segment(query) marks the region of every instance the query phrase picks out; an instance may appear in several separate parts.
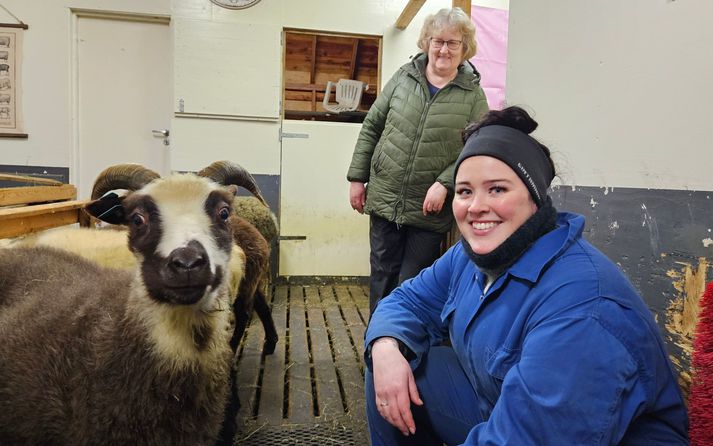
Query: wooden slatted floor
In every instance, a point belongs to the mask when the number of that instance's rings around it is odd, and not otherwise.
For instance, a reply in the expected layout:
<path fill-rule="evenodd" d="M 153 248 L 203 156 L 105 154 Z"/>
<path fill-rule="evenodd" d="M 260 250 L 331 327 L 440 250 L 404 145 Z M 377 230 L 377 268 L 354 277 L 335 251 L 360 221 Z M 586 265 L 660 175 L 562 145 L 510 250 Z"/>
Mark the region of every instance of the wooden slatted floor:
<path fill-rule="evenodd" d="M 271 287 L 272 313 L 280 339 L 273 355 L 262 356 L 264 333 L 258 317 L 254 317 L 240 346 L 237 365 L 241 408 L 239 419 L 243 423 L 237 436 L 237 445 L 368 445 L 363 386 L 363 337 L 369 313 L 368 286 L 339 284 L 335 285 L 277 285 Z"/>

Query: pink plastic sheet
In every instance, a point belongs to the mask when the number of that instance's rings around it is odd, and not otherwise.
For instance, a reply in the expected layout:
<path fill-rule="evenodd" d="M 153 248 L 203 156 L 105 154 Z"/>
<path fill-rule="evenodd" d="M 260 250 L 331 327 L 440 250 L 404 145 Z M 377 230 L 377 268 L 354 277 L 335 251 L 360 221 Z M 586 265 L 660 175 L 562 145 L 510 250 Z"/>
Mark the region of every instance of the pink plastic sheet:
<path fill-rule="evenodd" d="M 481 85 L 486 95 L 490 109 L 502 109 L 505 105 L 506 72 L 507 60 L 508 10 L 503 10 L 472 5 L 471 10 L 472 20 L 476 27 L 476 39 L 478 48 L 476 56 L 470 59 L 481 75 Z"/>

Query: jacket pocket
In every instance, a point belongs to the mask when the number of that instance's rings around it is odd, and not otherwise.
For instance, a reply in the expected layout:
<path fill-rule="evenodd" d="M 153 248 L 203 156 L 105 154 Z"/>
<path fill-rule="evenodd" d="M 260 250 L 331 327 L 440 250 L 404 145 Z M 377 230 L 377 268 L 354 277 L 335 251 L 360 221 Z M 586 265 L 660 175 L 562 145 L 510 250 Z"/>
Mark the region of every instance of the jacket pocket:
<path fill-rule="evenodd" d="M 376 155 L 372 164 L 372 168 L 374 173 L 377 174 L 381 172 L 383 165 L 383 159 L 385 155 L 383 149 L 382 151 L 382 147 L 381 142 L 380 144 L 377 148 L 376 153 Z"/>
<path fill-rule="evenodd" d="M 502 381 L 511 368 L 518 363 L 519 363 L 521 355 L 521 349 L 516 349 L 514 350 L 502 347 L 493 352 L 490 348 L 486 349 L 489 357 L 486 363 L 486 369 L 489 375 L 498 380 Z"/>
<path fill-rule="evenodd" d="M 450 286 L 448 292 L 448 297 L 444 305 L 440 315 L 442 323 L 446 323 L 450 326 L 451 321 L 448 320 L 451 319 L 454 312 L 457 306 L 456 298 L 455 294 Z"/>
<path fill-rule="evenodd" d="M 394 130 L 392 125 L 387 124 L 384 129 L 376 145 L 374 153 L 372 157 L 372 169 L 374 173 L 378 173 L 383 170 L 383 166 L 385 159 L 385 152 L 384 148 L 389 142 L 390 133 Z"/>
<path fill-rule="evenodd" d="M 448 300 L 450 301 L 447 301 L 441 313 L 440 318 L 441 316 L 441 321 L 445 323 L 450 318 L 456 307 L 452 300 Z"/>

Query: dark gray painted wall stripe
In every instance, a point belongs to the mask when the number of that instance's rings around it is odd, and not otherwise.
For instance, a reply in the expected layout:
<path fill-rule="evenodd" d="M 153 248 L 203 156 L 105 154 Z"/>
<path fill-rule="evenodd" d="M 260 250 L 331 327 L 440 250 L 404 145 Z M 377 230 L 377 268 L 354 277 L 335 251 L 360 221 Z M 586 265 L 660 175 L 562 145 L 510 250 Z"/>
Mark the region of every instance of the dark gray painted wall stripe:
<path fill-rule="evenodd" d="M 276 216 L 279 224 L 280 212 L 279 200 L 280 190 L 280 175 L 253 174 L 255 180 L 262 194 L 272 211 Z M 270 266 L 270 275 L 273 280 L 276 278 L 279 270 L 279 235 L 278 240 L 274 240 L 271 245 Z M 243 195 L 248 196 L 252 194 L 240 188 L 238 195 Z"/>
<path fill-rule="evenodd" d="M 694 279 L 700 283 L 712 280 L 713 245 L 713 192 L 654 189 L 581 187 L 559 186 L 550 192 L 557 210 L 575 212 L 586 217 L 585 238 L 602 251 L 622 268 L 644 299 L 656 317 L 668 346 L 670 355 L 680 363 L 675 364 L 679 370 L 688 370 L 690 362 L 690 351 L 686 351 L 685 344 L 691 340 L 677 330 L 672 320 L 672 309 L 687 299 L 697 300 L 698 296 L 685 295 L 692 288 L 682 282 Z M 694 273 L 699 272 L 698 277 L 684 275 L 687 267 Z"/>
<path fill-rule="evenodd" d="M 277 217 L 279 222 L 279 193 L 280 179 L 279 175 L 252 174 L 263 196 L 267 202 L 270 208 Z M 252 195 L 241 187 L 237 195 L 244 196 L 249 196 Z"/>
<path fill-rule="evenodd" d="M 44 178 L 56 180 L 65 183 L 69 183 L 69 168 L 63 167 L 30 166 L 11 165 L 0 165 L 0 172 L 3 173 L 10 174 L 34 176 Z M 0 187 L 11 187 L 26 186 L 26 184 L 16 182 L 0 181 Z"/>

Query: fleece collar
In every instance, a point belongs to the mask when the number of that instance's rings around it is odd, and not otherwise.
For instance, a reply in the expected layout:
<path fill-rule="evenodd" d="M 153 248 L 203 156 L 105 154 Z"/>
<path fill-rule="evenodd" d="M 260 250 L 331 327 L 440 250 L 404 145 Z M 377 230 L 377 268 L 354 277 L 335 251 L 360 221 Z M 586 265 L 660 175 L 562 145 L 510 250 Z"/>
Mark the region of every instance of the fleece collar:
<path fill-rule="evenodd" d="M 483 273 L 493 278 L 497 277 L 516 261 L 532 245 L 543 236 L 556 228 L 557 212 L 548 196 L 546 202 L 524 223 L 496 248 L 487 254 L 476 254 L 465 239 L 461 238 L 464 251 Z"/>
<path fill-rule="evenodd" d="M 537 281 L 544 269 L 556 258 L 573 244 L 582 234 L 585 223 L 584 217 L 580 215 L 566 212 L 558 213 L 557 228 L 541 237 L 509 268 L 508 273 L 519 278 L 524 279 L 533 283 Z"/>

